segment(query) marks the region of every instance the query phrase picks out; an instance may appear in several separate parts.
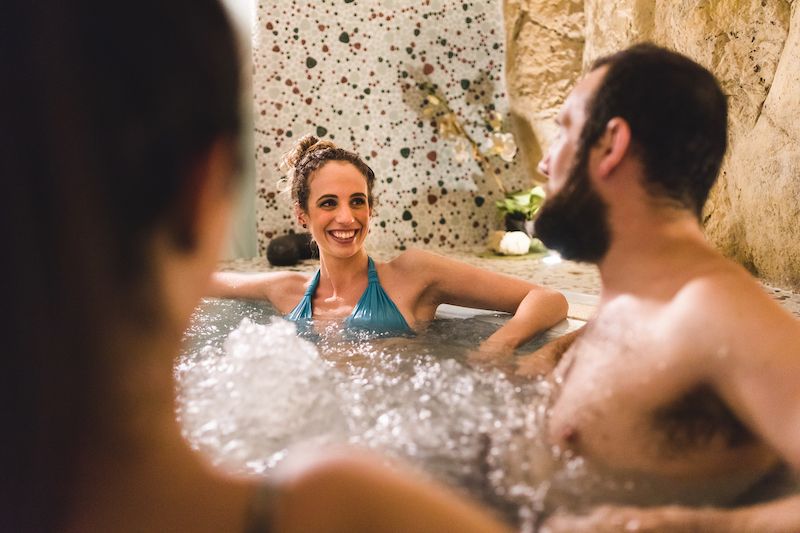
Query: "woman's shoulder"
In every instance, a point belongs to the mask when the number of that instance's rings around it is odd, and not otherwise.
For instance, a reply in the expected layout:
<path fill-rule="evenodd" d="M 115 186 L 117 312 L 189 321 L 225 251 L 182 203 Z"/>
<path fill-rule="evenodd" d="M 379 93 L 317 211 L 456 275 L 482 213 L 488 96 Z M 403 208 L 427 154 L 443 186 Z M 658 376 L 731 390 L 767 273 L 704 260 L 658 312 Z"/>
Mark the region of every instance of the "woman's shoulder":
<path fill-rule="evenodd" d="M 267 288 L 270 293 L 299 292 L 303 292 L 308 283 L 313 275 L 312 273 L 292 271 L 277 271 L 268 273 L 268 281 Z"/>
<path fill-rule="evenodd" d="M 271 284 L 282 289 L 298 287 L 305 287 L 315 274 L 315 273 L 291 271 L 279 271 L 273 273 Z"/>
<path fill-rule="evenodd" d="M 417 269 L 436 262 L 442 257 L 432 252 L 420 249 L 412 248 L 404 251 L 386 263 L 400 269 Z"/>
<path fill-rule="evenodd" d="M 392 259 L 383 264 L 383 271 L 389 271 L 392 275 L 407 281 L 414 280 L 426 286 L 433 282 L 442 272 L 447 270 L 442 262 L 447 260 L 442 256 L 430 251 L 419 249 L 409 249 L 402 252 Z"/>
<path fill-rule="evenodd" d="M 270 273 L 270 281 L 266 287 L 267 297 L 282 313 L 292 309 L 303 295 L 313 275 L 312 273 L 291 271 L 278 271 Z"/>
<path fill-rule="evenodd" d="M 397 270 L 406 271 L 412 271 L 419 275 L 426 273 L 432 276 L 437 277 L 452 271 L 470 267 L 460 261 L 449 258 L 444 255 L 431 251 L 413 248 L 404 251 L 388 263 L 393 265 Z"/>
<path fill-rule="evenodd" d="M 313 277 L 314 273 L 312 272 L 286 271 L 275 271 L 271 273 L 273 277 L 272 278 L 275 282 L 284 283 L 297 283 L 301 282 L 304 283 Z"/>

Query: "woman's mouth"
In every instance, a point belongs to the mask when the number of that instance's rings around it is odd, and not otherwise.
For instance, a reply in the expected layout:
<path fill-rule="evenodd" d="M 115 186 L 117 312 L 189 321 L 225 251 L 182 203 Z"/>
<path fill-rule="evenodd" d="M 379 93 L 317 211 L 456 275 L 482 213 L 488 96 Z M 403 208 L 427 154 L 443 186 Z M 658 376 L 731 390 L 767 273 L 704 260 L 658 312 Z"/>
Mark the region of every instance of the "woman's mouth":
<path fill-rule="evenodd" d="M 331 230 L 327 233 L 336 241 L 340 243 L 348 243 L 353 241 L 358 231 L 359 230 L 353 229 L 348 230 Z"/>

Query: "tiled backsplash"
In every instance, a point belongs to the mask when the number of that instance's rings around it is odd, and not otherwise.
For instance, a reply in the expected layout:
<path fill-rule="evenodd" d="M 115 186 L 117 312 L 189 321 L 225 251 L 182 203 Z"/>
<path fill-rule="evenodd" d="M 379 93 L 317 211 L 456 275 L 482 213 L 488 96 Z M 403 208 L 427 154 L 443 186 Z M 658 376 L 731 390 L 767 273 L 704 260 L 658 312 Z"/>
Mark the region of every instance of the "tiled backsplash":
<path fill-rule="evenodd" d="M 303 135 L 309 132 L 360 153 L 375 172 L 377 205 L 370 236 L 370 247 L 388 250 L 414 246 L 453 249 L 471 248 L 483 243 L 489 231 L 498 226 L 493 202 L 502 195 L 494 179 L 499 176 L 510 190 L 530 183 L 518 156 L 510 164 L 494 156 L 484 172 L 474 158 L 460 163 L 454 157 L 454 140 L 441 137 L 433 120 L 423 114 L 425 94 L 416 83 L 424 81 L 432 82 L 476 142 L 483 143 L 489 134 L 485 115 L 493 108 L 504 117 L 508 107 L 503 77 L 504 35 L 500 3 L 492 1 L 416 0 L 318 0 L 314 2 L 281 0 L 259 4 L 253 36 L 254 71 L 257 214 L 259 248 L 262 252 L 271 237 L 299 229 L 294 222 L 288 196 L 278 193 L 276 185 L 284 172 L 279 167 L 280 157 Z"/>

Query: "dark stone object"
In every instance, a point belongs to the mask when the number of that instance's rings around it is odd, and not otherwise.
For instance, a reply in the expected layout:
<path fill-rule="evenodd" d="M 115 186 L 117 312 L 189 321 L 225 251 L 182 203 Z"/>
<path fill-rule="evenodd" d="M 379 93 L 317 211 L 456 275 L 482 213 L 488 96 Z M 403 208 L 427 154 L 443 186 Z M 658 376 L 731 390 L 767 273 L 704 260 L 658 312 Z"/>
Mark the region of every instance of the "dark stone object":
<path fill-rule="evenodd" d="M 534 221 L 522 218 L 518 218 L 507 215 L 504 220 L 506 231 L 521 231 L 525 233 L 530 237 L 534 237 Z"/>
<path fill-rule="evenodd" d="M 289 266 L 296 265 L 299 261 L 318 257 L 318 250 L 317 245 L 313 241 L 310 233 L 291 233 L 273 239 L 269 242 L 266 253 L 269 263 L 274 266 Z"/>

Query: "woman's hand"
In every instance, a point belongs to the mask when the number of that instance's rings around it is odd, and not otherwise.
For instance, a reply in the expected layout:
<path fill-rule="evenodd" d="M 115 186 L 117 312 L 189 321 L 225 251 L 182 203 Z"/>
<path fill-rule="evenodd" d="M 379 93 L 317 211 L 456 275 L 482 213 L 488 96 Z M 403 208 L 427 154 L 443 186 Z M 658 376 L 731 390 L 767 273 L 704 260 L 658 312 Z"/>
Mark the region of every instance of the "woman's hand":
<path fill-rule="evenodd" d="M 528 355 L 517 358 L 517 366 L 516 375 L 529 378 L 536 378 L 550 373 L 560 361 L 564 354 L 578 337 L 586 326 L 585 325 L 580 328 L 564 335 L 544 345 L 534 352 Z"/>
<path fill-rule="evenodd" d="M 518 358 L 517 361 L 516 375 L 528 378 L 535 378 L 549 374 L 555 367 L 559 360 L 551 342 L 532 353 Z"/>
<path fill-rule="evenodd" d="M 477 349 L 468 351 L 467 360 L 472 364 L 482 366 L 498 366 L 511 364 L 513 358 L 514 346 L 503 340 L 502 336 L 495 338 L 499 332 L 496 332 L 480 344 Z"/>

